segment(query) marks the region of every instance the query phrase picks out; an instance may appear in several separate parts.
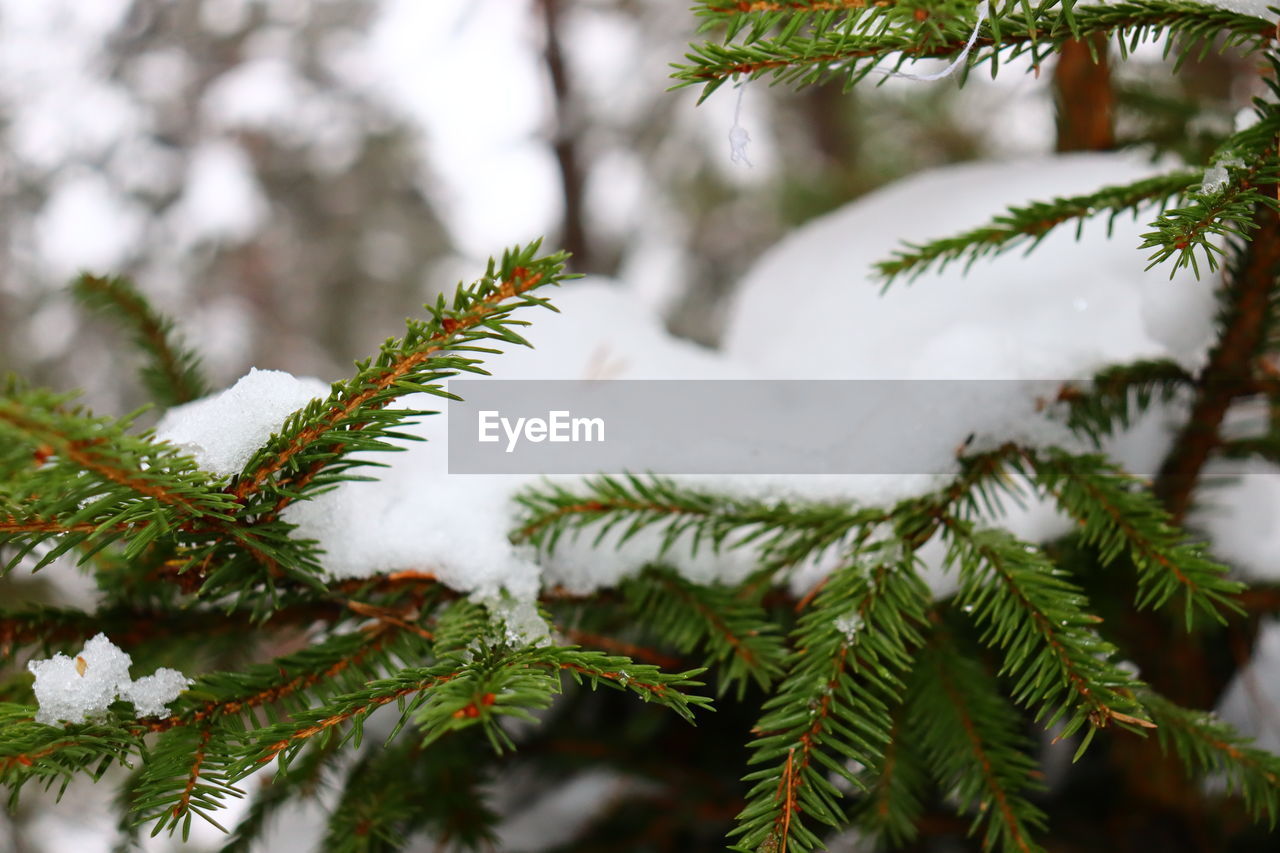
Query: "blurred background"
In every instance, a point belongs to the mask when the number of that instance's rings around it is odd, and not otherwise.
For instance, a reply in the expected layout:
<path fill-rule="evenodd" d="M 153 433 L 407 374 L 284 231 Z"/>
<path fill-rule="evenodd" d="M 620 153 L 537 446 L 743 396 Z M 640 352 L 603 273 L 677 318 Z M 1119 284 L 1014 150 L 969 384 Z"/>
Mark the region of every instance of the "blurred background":
<path fill-rule="evenodd" d="M 743 93 L 740 122 L 751 134 L 750 167 L 730 162 L 728 140 L 738 94 L 726 88 L 699 107 L 694 89 L 668 92 L 668 64 L 681 58 L 698 22 L 684 4 L 635 0 L 67 0 L 0 0 L 0 357 L 5 367 L 58 386 L 86 388 L 95 407 L 116 410 L 129 407 L 112 339 L 77 314 L 63 289 L 79 270 L 126 275 L 180 323 L 220 386 L 255 365 L 332 379 L 390 335 L 429 297 L 479 273 L 486 256 L 537 236 L 573 252 L 576 271 L 616 276 L 662 312 L 675 333 L 714 343 L 718 310 L 738 273 L 787 229 L 898 176 L 937 163 L 1053 147 L 1053 115 L 1045 85 L 1018 72 L 959 91 L 953 82 L 929 86 L 898 80 L 856 95 L 828 87 L 797 94 L 756 82 Z"/>
<path fill-rule="evenodd" d="M 1015 65 L 994 81 L 979 73 L 964 87 L 892 79 L 848 93 L 829 85 L 798 93 L 756 81 L 742 93 L 739 121 L 751 136 L 750 166 L 730 162 L 728 141 L 739 94 L 727 87 L 699 106 L 693 88 L 669 92 L 668 64 L 680 59 L 698 23 L 685 4 L 637 0 L 241 0 L 0 0 L 0 366 L 59 387 L 85 387 L 95 407 L 117 411 L 137 402 L 121 384 L 114 342 L 75 311 L 64 290 L 75 273 L 125 274 L 180 323 L 220 386 L 255 366 L 334 379 L 391 333 L 428 298 L 479 272 L 487 255 L 538 236 L 573 253 L 576 271 L 616 277 L 664 315 L 673 333 L 714 344 L 723 303 L 740 271 L 788 229 L 904 174 L 950 162 L 1052 150 L 1056 143 L 1052 74 Z M 1175 81 L 1156 51 L 1113 81 L 1117 135 L 1185 149 L 1221 134 L 1247 100 L 1237 60 L 1213 57 Z M 1125 103 L 1158 108 L 1166 127 L 1126 125 Z M 1188 128 L 1188 97 L 1210 107 Z"/>
<path fill-rule="evenodd" d="M 1093 99 L 1069 106 L 1055 95 L 1066 73 L 1081 73 L 1081 52 L 1060 68 L 1005 67 L 997 81 L 976 72 L 965 86 L 890 79 L 849 93 L 830 85 L 796 92 L 756 81 L 740 92 L 725 87 L 700 106 L 692 88 L 669 92 L 669 63 L 680 60 L 698 25 L 686 2 L 640 0 L 0 0 L 0 368 L 61 389 L 82 388 L 94 409 L 124 413 L 141 402 L 116 333 L 75 308 L 65 288 L 79 271 L 128 275 L 185 332 L 219 388 L 256 366 L 333 380 L 400 328 L 423 302 L 482 271 L 487 256 L 539 236 L 572 252 L 575 271 L 612 277 L 661 314 L 674 334 L 714 345 L 732 285 L 757 256 L 792 228 L 898 177 L 940 164 L 1139 141 L 1157 155 L 1203 156 L 1247 103 L 1256 74 L 1239 58 L 1211 54 L 1175 77 L 1156 48 L 1113 70 L 1091 66 Z M 12 828 L 0 816 L 0 850 L 106 850 L 110 837 L 90 821 L 46 848 L 41 800 L 24 796 L 24 811 Z M 750 166 L 730 161 L 728 135 L 735 118 L 751 135 Z M 1077 121 L 1093 114 L 1110 116 L 1100 136 Z"/>

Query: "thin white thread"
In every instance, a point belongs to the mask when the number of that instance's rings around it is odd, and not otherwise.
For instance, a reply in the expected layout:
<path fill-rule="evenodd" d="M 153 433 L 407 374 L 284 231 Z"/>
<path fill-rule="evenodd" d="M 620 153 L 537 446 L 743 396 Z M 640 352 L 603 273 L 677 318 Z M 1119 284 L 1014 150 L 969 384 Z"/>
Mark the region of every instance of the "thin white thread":
<path fill-rule="evenodd" d="M 974 27 L 962 52 L 945 68 L 940 71 L 931 74 L 919 75 L 888 70 L 874 69 L 874 71 L 888 77 L 902 78 L 920 82 L 930 82 L 940 80 L 953 74 L 967 59 L 976 43 L 980 29 L 988 14 L 988 0 L 980 0 L 976 7 L 977 17 Z"/>
<path fill-rule="evenodd" d="M 739 122 L 746 80 L 737 84 L 738 96 L 734 112 L 733 123 L 729 131 L 728 137 L 730 145 L 730 162 L 744 164 L 748 167 L 754 167 L 746 153 L 747 146 L 750 142 L 750 137 L 746 129 L 741 126 Z"/>

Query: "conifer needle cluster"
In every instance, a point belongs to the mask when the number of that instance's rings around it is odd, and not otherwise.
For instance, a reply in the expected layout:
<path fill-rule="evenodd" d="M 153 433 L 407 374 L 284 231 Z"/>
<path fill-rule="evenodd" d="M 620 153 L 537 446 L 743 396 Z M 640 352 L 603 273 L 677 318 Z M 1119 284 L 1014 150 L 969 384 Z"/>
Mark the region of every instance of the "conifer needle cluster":
<path fill-rule="evenodd" d="M 0 607 L 0 652 L 6 665 L 76 647 L 103 630 L 146 663 L 180 665 L 196 679 L 164 716 L 139 718 L 122 702 L 83 725 L 38 724 L 30 676 L 16 666 L 0 670 L 0 780 L 15 801 L 28 784 L 63 790 L 78 776 L 119 782 L 122 836 L 189 830 L 195 817 L 223 826 L 222 808 L 234 797 L 250 801 L 238 823 L 226 825 L 225 850 L 248 850 L 282 808 L 331 788 L 326 850 L 393 850 L 424 834 L 464 849 L 486 849 L 499 819 L 485 791 L 499 773 L 526 767 L 552 781 L 593 764 L 641 778 L 669 796 L 611 808 L 598 821 L 601 836 L 659 825 L 688 850 L 728 845 L 745 853 L 809 853 L 850 828 L 902 847 L 947 817 L 982 850 L 1041 851 L 1062 812 L 1037 764 L 1051 743 L 1069 741 L 1077 767 L 1120 788 L 1178 763 L 1184 776 L 1164 794 L 1228 839 L 1267 830 L 1280 808 L 1280 758 L 1257 748 L 1209 712 L 1214 694 L 1179 679 L 1181 662 L 1221 650 L 1246 616 L 1243 586 L 1181 524 L 1211 453 L 1280 458 L 1277 427 L 1247 444 L 1221 432 L 1231 402 L 1280 392 L 1263 359 L 1279 336 L 1280 204 L 1276 200 L 1280 114 L 1274 23 L 1189 0 L 1139 0 L 1102 4 L 994 2 L 982 23 L 968 0 L 698 2 L 705 34 L 673 76 L 709 95 L 723 85 L 762 77 L 800 87 L 834 79 L 849 87 L 918 59 L 965 57 L 961 75 L 1027 55 L 1038 65 L 1071 40 L 1102 36 L 1124 56 L 1141 41 L 1160 38 L 1175 57 L 1229 46 L 1266 57 L 1273 97 L 1255 101 L 1256 122 L 1223 138 L 1210 161 L 1080 196 L 1030 201 L 956 236 L 904 247 L 877 269 L 895 287 L 925 270 L 1023 247 L 1031 252 L 1049 231 L 1097 217 L 1149 216 L 1151 263 L 1221 275 L 1218 341 L 1200 373 L 1160 360 L 1112 366 L 1053 400 L 1082 439 L 1097 443 L 1161 401 L 1187 400 L 1186 424 L 1154 482 L 1131 476 L 1101 454 L 1008 444 L 963 456 L 960 473 L 937 490 L 888 505 L 741 498 L 639 473 L 537 487 L 522 494 L 513 543 L 545 554 L 584 536 L 608 562 L 610 544 L 657 531 L 647 569 L 612 589 L 585 596 L 547 588 L 538 603 L 552 636 L 531 644 L 504 630 L 501 613 L 437 583 L 430 567 L 342 581 L 325 575 L 314 543 L 295 538 L 282 510 L 353 478 L 377 476 L 377 456 L 396 449 L 405 425 L 432 413 L 393 405 L 408 393 L 446 397 L 444 378 L 483 371 L 497 344 L 537 342 L 537 310 L 551 307 L 566 259 L 531 246 L 506 252 L 478 281 L 435 303 L 322 398 L 295 412 L 235 476 L 216 478 L 127 418 L 93 415 L 68 396 L 7 379 L 0 395 L 0 564 L 7 573 L 73 560 L 94 576 L 101 600 L 93 612 L 9 602 Z M 125 280 L 85 276 L 75 289 L 88 305 L 118 318 L 145 357 L 142 380 L 159 407 L 190 401 L 207 390 L 198 359 Z M 989 523 L 1003 505 L 1032 495 L 1051 502 L 1077 526 L 1065 540 L 1041 546 Z M 737 585 L 697 583 L 670 567 L 675 550 L 751 548 L 755 569 Z M 924 575 L 924 548 L 938 547 L 957 592 L 935 599 Z M 789 572 L 820 559 L 835 567 L 805 596 L 787 593 Z"/>

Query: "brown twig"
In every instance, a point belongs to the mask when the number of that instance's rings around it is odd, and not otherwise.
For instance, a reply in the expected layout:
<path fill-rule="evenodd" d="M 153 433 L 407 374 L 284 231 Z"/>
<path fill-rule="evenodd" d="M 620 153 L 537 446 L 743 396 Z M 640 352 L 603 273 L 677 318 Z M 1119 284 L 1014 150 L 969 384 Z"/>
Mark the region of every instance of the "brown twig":
<path fill-rule="evenodd" d="M 1270 207 L 1259 205 L 1257 216 L 1259 226 L 1251 240 L 1245 261 L 1232 285 L 1235 293 L 1224 330 L 1196 384 L 1197 392 L 1190 415 L 1156 477 L 1153 491 L 1179 524 L 1189 509 L 1199 477 L 1210 455 L 1221 443 L 1220 427 L 1230 405 L 1240 394 L 1249 392 L 1254 386 L 1252 371 L 1255 359 L 1264 339 L 1272 294 L 1280 271 L 1280 216 Z"/>

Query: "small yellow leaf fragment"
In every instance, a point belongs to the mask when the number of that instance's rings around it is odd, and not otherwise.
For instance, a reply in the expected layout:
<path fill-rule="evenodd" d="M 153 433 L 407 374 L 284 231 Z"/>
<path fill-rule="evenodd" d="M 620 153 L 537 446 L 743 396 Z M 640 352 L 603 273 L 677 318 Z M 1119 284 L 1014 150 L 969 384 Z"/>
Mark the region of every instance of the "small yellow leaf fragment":
<path fill-rule="evenodd" d="M 84 676 L 88 665 L 83 656 L 77 656 L 75 665 L 77 673 L 81 676 Z"/>

